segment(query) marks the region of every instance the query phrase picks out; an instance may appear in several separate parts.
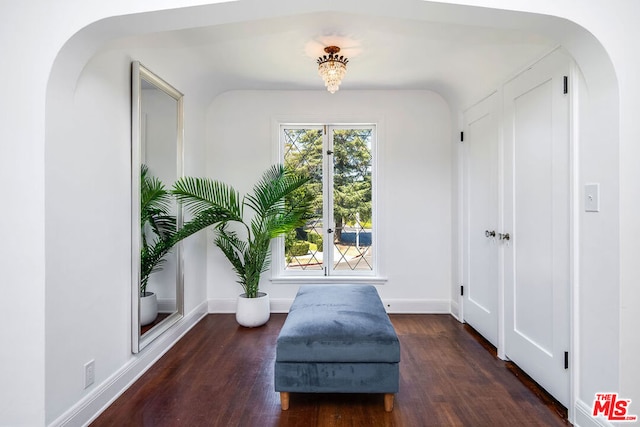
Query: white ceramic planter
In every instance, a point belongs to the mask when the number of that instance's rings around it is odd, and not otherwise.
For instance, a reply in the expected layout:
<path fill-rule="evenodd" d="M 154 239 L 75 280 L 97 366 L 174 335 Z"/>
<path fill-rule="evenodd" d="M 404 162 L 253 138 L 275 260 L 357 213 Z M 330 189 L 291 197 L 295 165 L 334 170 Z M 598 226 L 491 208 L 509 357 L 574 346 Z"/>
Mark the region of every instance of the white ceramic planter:
<path fill-rule="evenodd" d="M 247 298 L 245 294 L 241 294 L 238 298 L 237 302 L 236 317 L 237 322 L 242 326 L 247 327 L 255 327 L 263 325 L 270 319 L 270 307 L 268 294 L 259 291 L 257 298 Z"/>
<path fill-rule="evenodd" d="M 158 313 L 157 294 L 150 292 L 145 292 L 143 296 L 141 296 L 139 300 L 140 308 L 140 322 L 141 326 L 147 325 L 153 322 L 157 317 Z"/>

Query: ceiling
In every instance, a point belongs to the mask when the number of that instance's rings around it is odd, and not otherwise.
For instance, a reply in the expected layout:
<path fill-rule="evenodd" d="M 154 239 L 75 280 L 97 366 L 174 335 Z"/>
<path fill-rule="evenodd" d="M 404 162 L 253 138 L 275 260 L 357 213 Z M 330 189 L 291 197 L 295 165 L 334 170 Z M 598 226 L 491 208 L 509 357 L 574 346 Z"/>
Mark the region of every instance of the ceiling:
<path fill-rule="evenodd" d="M 119 41 L 118 45 L 126 44 L 141 49 L 159 51 L 175 57 L 174 66 L 184 71 L 186 63 L 192 78 L 209 87 L 212 95 L 229 90 L 323 90 L 323 83 L 317 72 L 316 59 L 327 45 L 338 45 L 349 59 L 346 76 L 339 90 L 434 90 L 442 94 L 448 101 L 465 107 L 487 95 L 506 79 L 554 47 L 557 43 L 541 35 L 519 29 L 490 26 L 480 26 L 430 20 L 429 16 L 418 14 L 414 17 L 385 16 L 372 14 L 326 11 L 248 20 L 142 35 Z"/>

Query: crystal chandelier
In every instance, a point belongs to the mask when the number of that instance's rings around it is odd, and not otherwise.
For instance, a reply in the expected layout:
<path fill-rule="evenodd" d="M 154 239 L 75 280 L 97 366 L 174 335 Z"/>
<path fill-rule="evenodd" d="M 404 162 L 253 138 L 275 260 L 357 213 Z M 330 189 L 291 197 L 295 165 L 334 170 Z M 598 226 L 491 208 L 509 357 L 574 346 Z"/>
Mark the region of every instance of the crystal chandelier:
<path fill-rule="evenodd" d="M 327 88 L 330 93 L 334 93 L 339 90 L 339 86 L 346 72 L 346 64 L 348 63 L 348 59 L 343 56 L 338 56 L 340 48 L 336 46 L 329 46 L 324 48 L 324 50 L 328 55 L 321 56 L 317 59 L 319 74 L 323 79 Z"/>

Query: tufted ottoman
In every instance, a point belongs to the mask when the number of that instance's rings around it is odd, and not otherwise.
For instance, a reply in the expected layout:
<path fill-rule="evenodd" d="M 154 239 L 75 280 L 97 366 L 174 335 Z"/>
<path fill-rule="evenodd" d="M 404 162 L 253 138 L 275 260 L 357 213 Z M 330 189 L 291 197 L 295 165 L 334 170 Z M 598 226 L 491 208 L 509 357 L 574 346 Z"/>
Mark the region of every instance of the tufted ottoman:
<path fill-rule="evenodd" d="M 370 285 L 314 285 L 300 287 L 277 340 L 275 370 L 275 390 L 280 393 L 282 410 L 289 409 L 289 392 L 322 393 L 384 393 L 385 410 L 389 412 L 393 407 L 394 394 L 398 391 L 400 351 L 398 338 L 375 288 Z"/>

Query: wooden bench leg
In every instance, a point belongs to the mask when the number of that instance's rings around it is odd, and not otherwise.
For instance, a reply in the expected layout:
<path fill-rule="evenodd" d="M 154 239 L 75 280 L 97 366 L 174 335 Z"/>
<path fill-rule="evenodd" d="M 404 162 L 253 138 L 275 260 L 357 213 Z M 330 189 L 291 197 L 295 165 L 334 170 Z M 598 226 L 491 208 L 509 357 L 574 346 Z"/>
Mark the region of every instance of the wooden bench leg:
<path fill-rule="evenodd" d="M 289 409 L 289 403 L 290 393 L 288 392 L 280 392 L 281 408 L 284 412 L 285 411 Z"/>
<path fill-rule="evenodd" d="M 386 393 L 384 396 L 384 403 L 385 411 L 388 412 L 392 412 L 394 404 L 394 394 L 390 393 Z"/>

